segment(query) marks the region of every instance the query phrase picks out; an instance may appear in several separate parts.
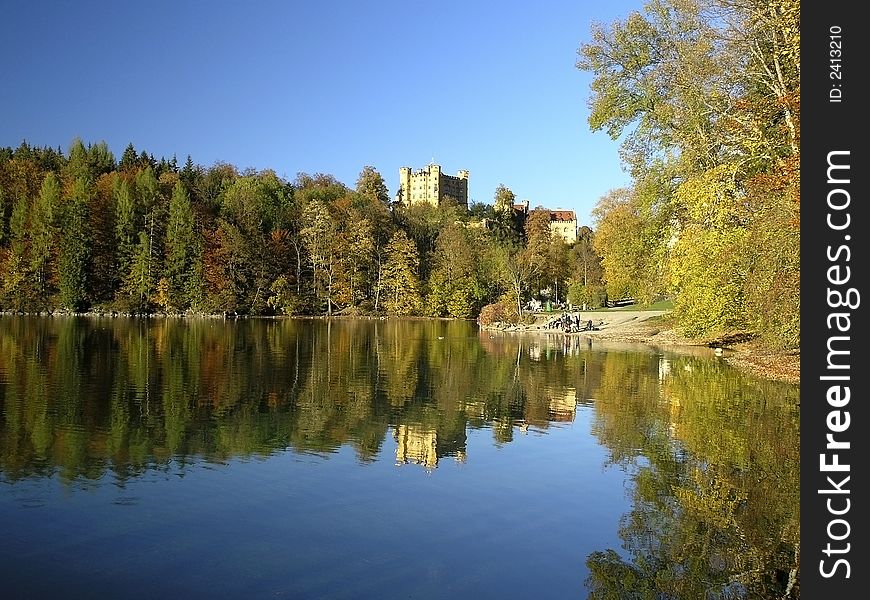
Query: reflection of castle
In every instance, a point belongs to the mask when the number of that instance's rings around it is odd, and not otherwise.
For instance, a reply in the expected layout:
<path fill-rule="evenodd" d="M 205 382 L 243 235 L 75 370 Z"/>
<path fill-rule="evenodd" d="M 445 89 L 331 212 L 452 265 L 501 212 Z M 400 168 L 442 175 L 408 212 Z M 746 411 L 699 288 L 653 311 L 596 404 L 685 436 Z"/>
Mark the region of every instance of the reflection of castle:
<path fill-rule="evenodd" d="M 549 398 L 549 420 L 557 422 L 573 422 L 576 410 L 576 389 L 568 387 L 564 389 L 564 395 L 556 394 L 554 389 Z"/>
<path fill-rule="evenodd" d="M 397 464 L 421 464 L 428 470 L 434 469 L 438 465 L 439 456 L 443 456 L 449 453 L 453 454 L 458 462 L 465 462 L 466 457 L 464 439 L 461 442 L 461 448 L 442 448 L 442 452 L 439 452 L 437 431 L 433 428 L 427 428 L 420 424 L 400 424 L 393 429 L 393 436 L 397 443 L 396 454 Z M 455 444 L 446 444 L 452 446 Z"/>

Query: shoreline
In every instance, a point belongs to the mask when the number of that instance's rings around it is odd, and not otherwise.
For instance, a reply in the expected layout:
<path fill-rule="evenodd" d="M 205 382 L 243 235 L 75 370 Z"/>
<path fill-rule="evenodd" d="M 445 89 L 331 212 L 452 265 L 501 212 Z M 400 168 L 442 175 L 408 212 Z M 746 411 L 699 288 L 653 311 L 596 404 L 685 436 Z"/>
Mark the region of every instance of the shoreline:
<path fill-rule="evenodd" d="M 618 310 L 580 312 L 582 322 L 592 320 L 595 329 L 568 333 L 557 329 L 548 329 L 545 324 L 558 318 L 562 313 L 537 314 L 533 323 L 526 325 L 478 325 L 481 330 L 536 334 L 571 336 L 583 336 L 604 341 L 623 343 L 634 343 L 671 349 L 688 348 L 711 348 L 731 365 L 741 370 L 763 378 L 794 384 L 800 384 L 800 350 L 771 350 L 754 340 L 742 341 L 737 335 L 730 340 L 708 340 L 683 336 L 665 317 L 671 312 L 667 310 Z M 394 319 L 439 320 L 457 320 L 443 317 L 402 317 L 375 315 L 250 315 L 195 313 L 128 313 L 117 311 L 46 311 L 34 312 L 0 311 L 0 316 L 115 318 L 233 320 L 260 319 L 270 320 L 283 319 L 304 319 L 379 320 Z"/>
<path fill-rule="evenodd" d="M 481 326 L 481 329 L 510 332 L 570 336 L 583 336 L 608 342 L 635 343 L 672 349 L 687 348 L 710 348 L 732 366 L 740 370 L 763 378 L 794 384 L 800 384 L 800 350 L 775 350 L 765 347 L 756 340 L 746 340 L 744 336 L 734 336 L 730 339 L 712 339 L 692 338 L 682 335 L 666 317 L 671 312 L 667 310 L 648 311 L 640 310 L 608 310 L 604 311 L 579 311 L 581 322 L 592 320 L 596 329 L 567 333 L 557 329 L 548 329 L 545 324 L 560 317 L 561 313 L 537 315 L 534 323 L 527 325 L 499 326 Z"/>

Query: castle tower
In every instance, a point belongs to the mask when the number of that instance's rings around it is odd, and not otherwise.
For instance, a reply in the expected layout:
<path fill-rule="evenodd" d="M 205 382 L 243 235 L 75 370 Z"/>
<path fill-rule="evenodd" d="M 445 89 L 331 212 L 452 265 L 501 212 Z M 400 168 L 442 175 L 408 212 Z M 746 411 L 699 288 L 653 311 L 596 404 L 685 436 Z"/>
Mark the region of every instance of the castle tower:
<path fill-rule="evenodd" d="M 399 190 L 396 197 L 403 205 L 408 206 L 420 204 L 429 204 L 433 206 L 440 206 L 448 197 L 467 210 L 468 204 L 468 182 L 469 172 L 465 170 L 459 170 L 456 177 L 444 173 L 441 166 L 431 162 L 427 167 L 414 172 L 408 167 L 401 167 L 399 175 Z"/>

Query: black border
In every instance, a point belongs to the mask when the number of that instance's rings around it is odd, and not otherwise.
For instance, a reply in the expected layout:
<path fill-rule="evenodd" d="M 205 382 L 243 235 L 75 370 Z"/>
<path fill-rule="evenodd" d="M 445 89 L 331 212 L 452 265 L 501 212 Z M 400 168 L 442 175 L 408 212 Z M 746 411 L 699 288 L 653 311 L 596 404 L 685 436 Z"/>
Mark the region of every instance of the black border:
<path fill-rule="evenodd" d="M 804 2 L 801 6 L 801 124 L 801 563 L 800 587 L 804 598 L 867 598 L 870 569 L 866 547 L 869 540 L 863 522 L 867 504 L 865 465 L 867 449 L 863 441 L 867 426 L 865 356 L 864 302 L 870 302 L 870 297 L 865 297 L 866 219 L 870 219 L 863 208 L 867 191 L 866 150 L 869 141 L 861 135 L 870 120 L 865 90 L 868 26 L 858 14 L 863 2 Z M 850 426 L 836 437 L 851 444 L 848 450 L 840 451 L 839 462 L 850 465 L 847 495 L 822 494 L 818 491 L 831 488 L 826 476 L 842 481 L 842 473 L 820 471 L 820 454 L 825 452 L 828 412 L 835 409 L 828 404 L 826 394 L 832 382 L 819 379 L 833 372 L 827 367 L 829 336 L 849 335 L 848 347 L 841 340 L 838 347 L 851 352 L 839 362 L 851 364 L 848 371 L 840 370 L 838 374 L 849 374 L 851 401 L 839 410 L 849 410 Z M 840 232 L 827 227 L 829 191 L 842 186 L 827 183 L 828 153 L 847 150 L 850 178 L 848 186 L 850 227 Z M 850 246 L 852 260 L 838 262 L 851 268 L 851 279 L 839 289 L 855 287 L 862 296 L 860 305 L 854 309 L 831 308 L 827 300 L 828 268 L 837 262 L 828 260 L 828 246 L 835 250 L 844 243 Z M 840 542 L 830 541 L 826 530 L 830 520 L 842 518 L 849 522 L 848 537 Z M 828 329 L 828 314 L 844 310 L 850 312 L 850 332 L 844 333 Z M 841 27 L 841 62 L 831 61 L 831 27 Z M 842 563 L 831 578 L 821 576 L 822 560 L 829 571 L 837 558 L 844 558 L 850 564 L 849 578 L 845 577 L 845 567 Z M 846 496 L 850 500 L 849 511 L 840 517 L 829 514 L 825 500 L 836 497 L 834 507 L 843 507 Z M 849 552 L 828 557 L 823 552 L 829 540 L 834 548 L 849 542 Z M 840 102 L 831 102 L 832 88 L 843 91 Z M 840 522 L 833 529 L 836 536 L 847 530 Z"/>

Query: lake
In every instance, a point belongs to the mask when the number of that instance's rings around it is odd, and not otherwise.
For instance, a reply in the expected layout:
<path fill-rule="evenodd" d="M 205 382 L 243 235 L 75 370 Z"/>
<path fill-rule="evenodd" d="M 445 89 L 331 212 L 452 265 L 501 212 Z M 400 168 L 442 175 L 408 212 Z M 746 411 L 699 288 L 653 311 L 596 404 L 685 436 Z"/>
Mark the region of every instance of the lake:
<path fill-rule="evenodd" d="M 253 319 L 246 320 L 24 316 L 0 316 L 0 584 L 3 598 L 566 598 L 780 598 L 799 591 L 799 386 L 760 379 L 738 372 L 703 347 L 677 351 L 556 335 L 548 337 L 480 331 L 473 322 L 429 320 Z"/>

